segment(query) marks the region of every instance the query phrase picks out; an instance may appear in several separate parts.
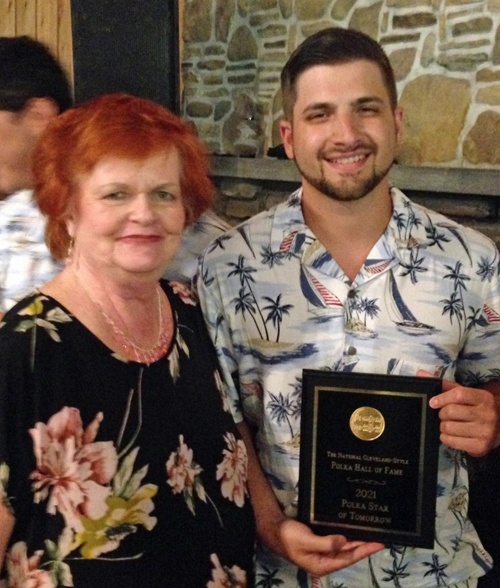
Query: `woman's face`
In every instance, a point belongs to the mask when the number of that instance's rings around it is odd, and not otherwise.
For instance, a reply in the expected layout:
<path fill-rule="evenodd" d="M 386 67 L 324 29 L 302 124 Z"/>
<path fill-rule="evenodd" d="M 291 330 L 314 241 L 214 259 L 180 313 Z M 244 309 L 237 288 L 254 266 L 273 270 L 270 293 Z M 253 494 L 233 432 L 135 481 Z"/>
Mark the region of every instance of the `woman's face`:
<path fill-rule="evenodd" d="M 181 166 L 178 151 L 173 147 L 169 152 L 160 152 L 140 161 L 112 157 L 101 160 L 88 175 L 82 177 L 77 186 L 78 192 L 75 209 L 67 224 L 69 234 L 74 240 L 74 257 L 76 264 L 80 261 L 86 262 L 92 270 L 105 272 L 108 277 L 118 274 L 139 274 L 143 277 L 159 278 L 171 261 L 181 241 L 186 217 L 182 199 L 180 182 Z"/>

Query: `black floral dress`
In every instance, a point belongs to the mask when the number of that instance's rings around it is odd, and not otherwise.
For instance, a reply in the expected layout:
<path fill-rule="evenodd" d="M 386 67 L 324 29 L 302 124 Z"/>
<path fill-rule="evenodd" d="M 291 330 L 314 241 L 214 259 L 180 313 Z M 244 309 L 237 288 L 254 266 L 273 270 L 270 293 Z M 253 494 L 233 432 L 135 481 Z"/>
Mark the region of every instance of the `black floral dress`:
<path fill-rule="evenodd" d="M 232 420 L 216 358 L 198 309 L 180 285 L 162 283 L 171 304 L 175 321 L 174 335 L 167 355 L 150 365 L 127 361 L 113 353 L 57 301 L 38 292 L 18 303 L 4 318 L 0 330 L 0 498 L 15 515 L 15 525 L 7 550 L 3 573 L 9 587 L 52 588 L 60 586 L 122 588 L 129 586 L 209 588 L 252 587 L 254 523 L 246 485 L 247 469 L 246 450 Z"/>

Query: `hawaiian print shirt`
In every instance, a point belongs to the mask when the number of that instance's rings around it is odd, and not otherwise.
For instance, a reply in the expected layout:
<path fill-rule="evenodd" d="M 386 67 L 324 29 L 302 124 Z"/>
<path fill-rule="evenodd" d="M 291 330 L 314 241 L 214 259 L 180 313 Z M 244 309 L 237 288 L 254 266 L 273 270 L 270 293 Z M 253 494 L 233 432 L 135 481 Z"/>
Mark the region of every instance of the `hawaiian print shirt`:
<path fill-rule="evenodd" d="M 408 375 L 416 375 L 418 368 L 472 387 L 500 378 L 500 290 L 498 253 L 490 239 L 409 201 L 399 190 L 392 188 L 393 216 L 385 232 L 373 248 L 355 279 L 352 283 L 303 221 L 300 190 L 291 195 L 288 201 L 253 218 L 213 242 L 202 260 L 198 285 L 202 307 L 223 368 L 237 422 L 244 418 L 256 428 L 256 444 L 262 466 L 286 514 L 292 513 L 296 505 L 299 461 L 302 368 Z M 442 445 L 440 449 L 435 546 L 430 550 L 394 546 L 321 580 L 324 586 L 341 588 L 390 587 L 433 588 L 447 586 L 483 575 L 492 565 L 467 515 L 468 479 L 464 454 Z M 304 572 L 262 549 L 258 554 L 257 585 L 291 587 L 313 585 Z"/>
<path fill-rule="evenodd" d="M 5 312 L 28 293 L 52 279 L 61 270 L 63 266 L 52 258 L 45 242 L 45 221 L 33 198 L 32 190 L 24 190 L 15 193 L 0 202 L 0 311 Z"/>
<path fill-rule="evenodd" d="M 185 230 L 183 238 L 175 256 L 163 277 L 168 280 L 179 281 L 187 284 L 191 284 L 198 267 L 199 258 L 211 241 L 220 236 L 231 227 L 213 212 L 209 210 L 202 214 L 196 222 Z"/>

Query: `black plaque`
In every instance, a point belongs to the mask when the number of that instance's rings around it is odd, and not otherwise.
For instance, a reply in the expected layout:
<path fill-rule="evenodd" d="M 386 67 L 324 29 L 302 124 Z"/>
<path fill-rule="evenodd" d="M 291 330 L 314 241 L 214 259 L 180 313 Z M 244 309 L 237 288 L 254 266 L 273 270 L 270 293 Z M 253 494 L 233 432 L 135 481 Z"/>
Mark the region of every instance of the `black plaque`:
<path fill-rule="evenodd" d="M 321 534 L 343 534 L 349 539 L 429 548 L 433 548 L 436 503 L 439 438 L 439 415 L 427 405 L 430 398 L 441 392 L 442 383 L 440 379 L 308 370 L 303 371 L 299 496 L 299 519 Z"/>

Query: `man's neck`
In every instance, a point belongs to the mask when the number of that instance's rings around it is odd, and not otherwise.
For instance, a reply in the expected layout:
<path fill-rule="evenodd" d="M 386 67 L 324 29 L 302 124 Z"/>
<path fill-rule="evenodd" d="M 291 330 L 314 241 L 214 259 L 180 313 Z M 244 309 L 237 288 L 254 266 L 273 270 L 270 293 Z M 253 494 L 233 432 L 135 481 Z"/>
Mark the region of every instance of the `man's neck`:
<path fill-rule="evenodd" d="M 353 281 L 366 260 L 367 256 L 384 232 L 390 220 L 392 213 L 392 199 L 390 194 L 388 181 L 382 181 L 373 192 L 358 200 L 349 202 L 340 202 L 316 191 L 309 185 L 303 183 L 303 192 L 302 207 L 305 221 L 311 230 L 336 261 L 349 279 Z"/>

